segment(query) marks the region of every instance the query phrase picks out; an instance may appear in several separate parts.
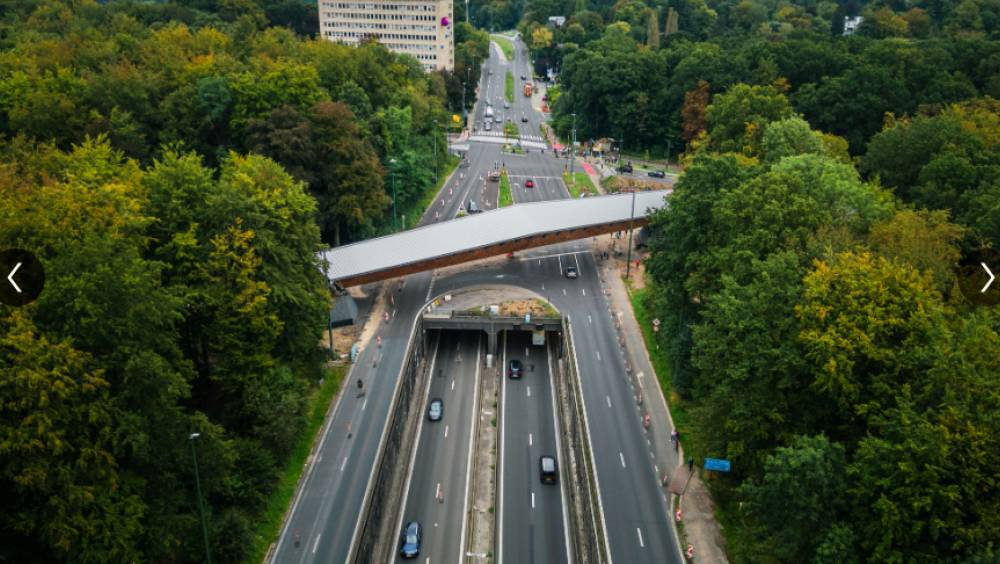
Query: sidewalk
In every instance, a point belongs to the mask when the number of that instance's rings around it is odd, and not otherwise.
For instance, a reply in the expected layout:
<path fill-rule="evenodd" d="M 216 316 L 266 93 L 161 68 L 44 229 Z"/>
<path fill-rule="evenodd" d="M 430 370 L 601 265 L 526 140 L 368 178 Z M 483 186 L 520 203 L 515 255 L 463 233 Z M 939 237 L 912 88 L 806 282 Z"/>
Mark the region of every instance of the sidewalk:
<path fill-rule="evenodd" d="M 598 257 L 602 281 L 606 284 L 609 302 L 617 318 L 626 351 L 626 358 L 636 376 L 643 405 L 652 420 L 649 432 L 659 476 L 670 476 L 686 460 L 683 446 L 675 453 L 670 440 L 670 432 L 675 428 L 667 405 L 649 358 L 641 331 L 632 309 L 627 289 L 622 278 L 625 272 L 624 258 L 617 259 L 612 256 L 605 261 L 599 255 L 612 244 L 619 250 L 625 249 L 627 235 L 623 233 L 623 239 L 613 239 L 611 235 L 599 237 L 594 250 Z M 709 493 L 699 478 L 697 469 L 678 506 L 671 509 L 681 509 L 685 538 L 680 539 L 682 552 L 691 544 L 695 562 L 728 563 L 724 548 L 725 542 L 718 524 L 714 519 L 713 502 Z M 642 269 L 633 268 L 631 274 L 635 278 L 643 275 Z"/>

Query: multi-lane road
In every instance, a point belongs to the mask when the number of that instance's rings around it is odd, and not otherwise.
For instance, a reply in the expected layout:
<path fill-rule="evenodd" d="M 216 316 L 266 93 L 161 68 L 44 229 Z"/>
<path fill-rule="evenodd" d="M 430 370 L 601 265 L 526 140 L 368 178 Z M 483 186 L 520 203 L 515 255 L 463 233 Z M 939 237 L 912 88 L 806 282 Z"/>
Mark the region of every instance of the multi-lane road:
<path fill-rule="evenodd" d="M 608 307 L 588 241 L 546 247 L 476 269 L 450 269 L 447 275 L 420 273 L 387 284 L 392 296 L 389 321 L 379 324 L 382 347 L 371 345 L 362 350 L 323 433 L 276 549 L 273 561 L 283 563 L 343 562 L 357 536 L 358 521 L 388 417 L 389 406 L 401 372 L 406 344 L 421 307 L 436 295 L 471 285 L 504 283 L 527 288 L 547 297 L 572 323 L 611 559 L 618 562 L 678 562 L 680 554 L 670 521 L 667 498 L 658 483 L 648 434 L 644 433 Z M 511 333 L 504 344 L 504 354 L 517 356 L 535 369 L 516 382 L 503 377 L 502 394 L 500 473 L 497 504 L 498 530 L 497 555 L 504 562 L 566 562 L 568 557 L 564 484 L 543 487 L 538 478 L 538 456 L 558 453 L 549 361 L 544 347 L 525 346 L 529 337 Z M 422 423 L 400 515 L 393 518 L 396 525 L 418 519 L 425 529 L 420 561 L 455 562 L 462 560 L 468 475 L 477 370 L 482 370 L 485 343 L 476 334 L 442 334 L 434 354 L 434 371 L 421 400 L 424 410 L 430 398 L 443 398 L 445 409 L 443 421 Z M 498 162 L 504 164 L 511 178 L 515 204 L 569 197 L 560 175 L 569 161 L 535 150 L 522 155 L 501 154 L 501 144 L 472 142 L 467 153 L 469 167 L 459 168 L 434 201 L 419 224 L 452 219 L 472 201 L 486 211 L 496 206 L 498 185 L 482 178 Z M 525 138 L 538 135 L 543 118 L 522 94 L 520 75 L 531 76 L 523 44 L 516 42 L 516 61 L 502 62 L 496 45 L 484 67 L 475 119 L 481 126 L 485 98 L 502 109 L 506 70 L 515 75 L 515 98 L 509 113 Z M 568 264 L 578 267 L 580 278 L 571 281 L 563 275 Z M 354 382 L 361 378 L 365 394 L 358 394 Z M 523 186 L 527 177 L 536 181 L 534 189 Z M 522 113 L 530 120 L 520 123 Z"/>

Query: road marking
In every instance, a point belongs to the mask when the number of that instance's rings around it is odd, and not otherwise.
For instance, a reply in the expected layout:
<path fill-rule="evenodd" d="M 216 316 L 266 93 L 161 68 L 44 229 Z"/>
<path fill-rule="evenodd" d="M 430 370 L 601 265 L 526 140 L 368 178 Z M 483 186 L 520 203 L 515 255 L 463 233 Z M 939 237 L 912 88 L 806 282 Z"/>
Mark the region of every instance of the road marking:
<path fill-rule="evenodd" d="M 361 407 L 361 410 L 364 411 L 366 407 L 368 399 L 366 398 L 363 403 Z"/>
<path fill-rule="evenodd" d="M 565 296 L 567 295 L 567 291 L 564 287 L 562 290 L 563 295 Z"/>
<path fill-rule="evenodd" d="M 601 356 L 599 351 L 595 351 L 597 360 L 600 361 L 601 361 Z"/>
<path fill-rule="evenodd" d="M 586 290 L 584 289 L 582 289 L 582 295 L 585 296 L 586 296 Z"/>
<path fill-rule="evenodd" d="M 626 466 L 623 454 L 621 451 L 619 452 L 620 460 L 621 464 L 623 468 L 626 468 Z"/>
<path fill-rule="evenodd" d="M 499 473 L 500 477 L 499 492 L 499 496 L 497 506 L 497 514 L 496 518 L 499 525 L 497 538 L 503 539 L 503 523 L 504 473 L 502 469 L 505 462 L 505 439 L 506 403 L 505 399 L 506 395 L 506 385 L 509 378 L 502 377 L 503 382 L 501 387 L 500 404 L 500 432 L 497 439 L 500 445 L 499 459 L 497 463 L 501 469 Z M 503 332 L 503 338 L 502 359 L 501 366 L 506 366 L 506 352 L 507 332 Z M 497 564 L 503 564 L 502 552 L 503 542 L 496 542 L 497 558 Z"/>
<path fill-rule="evenodd" d="M 342 462 L 342 464 L 340 470 L 342 472 L 343 472 L 346 466 L 346 464 L 348 460 L 348 456 L 345 456 Z"/>
<path fill-rule="evenodd" d="M 612 406 L 611 399 L 610 401 L 610 396 L 606 396 L 607 404 L 610 409 Z"/>
<path fill-rule="evenodd" d="M 529 433 L 529 439 L 528 443 L 530 447 L 531 445 L 532 447 L 533 441 L 532 433 Z"/>
<path fill-rule="evenodd" d="M 591 325 L 593 323 L 592 318 L 590 314 L 588 314 L 588 321 Z"/>
<path fill-rule="evenodd" d="M 527 386 L 526 389 L 527 393 L 527 397 L 531 397 L 531 391 L 530 386 Z"/>
<path fill-rule="evenodd" d="M 550 389 L 554 391 L 550 396 L 552 407 L 553 428 L 556 430 L 555 436 L 556 448 L 556 452 L 561 452 L 561 443 L 559 429 L 559 424 L 557 416 L 558 410 L 555 397 L 555 387 L 552 364 L 552 354 L 547 355 L 548 362 Z M 570 545 L 570 538 L 568 516 L 566 488 L 567 480 L 560 479 L 559 482 L 565 546 L 567 555 L 572 555 L 572 551 Z M 570 564 L 572 564 L 572 557 L 570 556 Z"/>
<path fill-rule="evenodd" d="M 454 390 L 455 388 L 455 380 L 453 379 L 451 383 L 451 390 Z"/>
<path fill-rule="evenodd" d="M 644 543 L 641 531 L 637 526 L 636 530 L 640 547 L 644 548 Z"/>
<path fill-rule="evenodd" d="M 312 549 L 312 553 L 316 553 L 321 536 L 321 534 L 318 534 L 314 543 L 314 545 Z"/>
<path fill-rule="evenodd" d="M 535 506 L 535 493 L 533 492 L 531 492 L 531 506 L 534 510 Z"/>
<path fill-rule="evenodd" d="M 445 427 L 444 434 L 444 438 L 447 438 L 449 429 L 449 427 L 447 424 Z"/>
<path fill-rule="evenodd" d="M 529 354 L 529 349 L 526 345 L 525 349 L 525 353 L 526 361 Z"/>
<path fill-rule="evenodd" d="M 471 484 L 471 479 L 473 447 L 476 437 L 475 433 L 470 431 L 469 436 L 467 461 L 465 487 L 463 503 L 463 514 L 459 547 L 459 556 L 461 561 L 462 550 L 465 548 L 466 541 L 468 513 L 470 488 Z M 474 375 L 473 401 L 478 401 L 479 381 L 481 364 L 480 363 L 482 351 L 482 337 L 477 343 L 477 354 L 476 369 Z M 470 420 L 469 429 L 476 429 L 476 412 L 472 409 Z"/>

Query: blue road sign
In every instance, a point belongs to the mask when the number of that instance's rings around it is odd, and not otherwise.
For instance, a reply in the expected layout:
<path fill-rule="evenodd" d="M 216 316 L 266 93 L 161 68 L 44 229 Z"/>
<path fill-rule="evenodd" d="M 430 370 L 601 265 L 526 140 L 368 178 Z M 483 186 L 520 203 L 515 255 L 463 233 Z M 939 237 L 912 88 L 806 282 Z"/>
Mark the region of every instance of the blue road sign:
<path fill-rule="evenodd" d="M 706 458 L 703 466 L 705 470 L 709 470 L 723 472 L 729 472 L 731 467 L 729 460 L 723 459 Z"/>

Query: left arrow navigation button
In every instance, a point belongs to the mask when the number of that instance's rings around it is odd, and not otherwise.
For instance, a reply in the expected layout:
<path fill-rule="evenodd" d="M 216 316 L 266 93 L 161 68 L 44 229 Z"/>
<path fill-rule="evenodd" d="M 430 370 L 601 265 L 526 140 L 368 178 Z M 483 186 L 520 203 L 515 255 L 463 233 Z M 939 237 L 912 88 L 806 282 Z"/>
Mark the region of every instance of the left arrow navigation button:
<path fill-rule="evenodd" d="M 7 305 L 17 307 L 25 305 L 35 300 L 41 293 L 44 286 L 44 269 L 40 261 L 30 252 L 19 249 L 9 249 L 0 252 L 0 302 Z"/>

